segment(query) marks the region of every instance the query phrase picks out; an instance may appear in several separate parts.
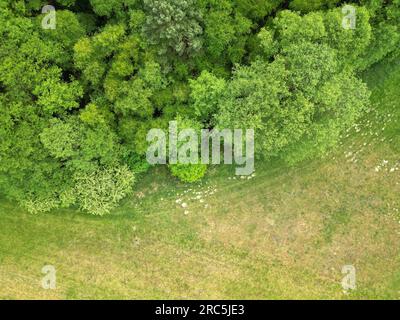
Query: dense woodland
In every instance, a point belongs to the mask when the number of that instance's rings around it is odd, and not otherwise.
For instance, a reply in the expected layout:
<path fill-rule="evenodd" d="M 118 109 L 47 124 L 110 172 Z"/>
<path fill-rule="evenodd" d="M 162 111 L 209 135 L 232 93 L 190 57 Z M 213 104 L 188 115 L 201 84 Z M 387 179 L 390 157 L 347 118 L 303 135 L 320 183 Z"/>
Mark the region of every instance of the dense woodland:
<path fill-rule="evenodd" d="M 334 0 L 79 0 L 0 0 L 0 193 L 33 212 L 44 212 L 55 208 L 75 206 L 86 212 L 101 215 L 109 212 L 134 189 L 135 176 L 150 169 L 145 157 L 147 148 L 146 135 L 151 128 L 167 128 L 169 121 L 177 120 L 182 128 L 255 128 L 256 158 L 263 160 L 273 157 L 292 164 L 324 155 L 369 107 L 369 90 L 359 77 L 360 73 L 384 58 L 397 60 L 400 55 L 400 0 L 366 0 L 346 2 Z M 186 182 L 197 181 L 206 173 L 206 165 L 169 165 L 170 173 Z M 44 29 L 42 9 L 46 4 L 56 7 L 56 29 Z M 346 16 L 342 9 L 348 3 L 356 8 L 356 28 L 343 28 L 343 20 Z"/>

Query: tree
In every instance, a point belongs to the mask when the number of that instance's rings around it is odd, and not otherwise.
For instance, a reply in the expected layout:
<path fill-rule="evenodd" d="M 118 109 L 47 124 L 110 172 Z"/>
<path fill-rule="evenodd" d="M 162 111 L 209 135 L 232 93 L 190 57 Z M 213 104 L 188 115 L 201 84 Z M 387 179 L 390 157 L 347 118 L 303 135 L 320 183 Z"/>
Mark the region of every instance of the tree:
<path fill-rule="evenodd" d="M 344 15 L 340 9 L 335 9 L 328 11 L 324 18 L 324 22 L 327 32 L 326 43 L 333 49 L 337 50 L 337 54 L 340 61 L 341 67 L 358 68 L 357 64 L 361 61 L 360 57 L 370 44 L 371 38 L 371 27 L 369 21 L 370 17 L 368 11 L 362 7 L 354 7 L 356 11 L 356 28 L 347 30 L 343 28 L 342 23 Z"/>
<path fill-rule="evenodd" d="M 268 16 L 275 9 L 282 3 L 285 1 L 281 0 L 234 0 L 233 2 L 238 9 L 237 10 L 254 21 L 257 22 L 262 19 Z"/>
<path fill-rule="evenodd" d="M 190 56 L 200 50 L 202 46 L 202 42 L 201 35 L 203 31 L 200 24 L 202 20 L 201 12 L 196 4 L 196 0 L 143 0 L 146 17 L 146 22 L 143 29 L 146 37 L 151 45 L 157 46 L 158 54 L 165 56 L 171 54 L 181 56 Z"/>
<path fill-rule="evenodd" d="M 224 61 L 235 63 L 240 63 L 246 52 L 246 48 L 245 48 L 247 37 L 250 34 L 252 23 L 249 19 L 244 16 L 239 12 L 235 11 L 232 3 L 227 1 L 216 1 L 210 0 L 203 4 L 204 27 L 204 31 L 205 45 L 209 54 L 207 56 L 207 60 L 211 58 L 216 61 L 221 60 L 221 55 L 225 57 Z"/>
<path fill-rule="evenodd" d="M 196 116 L 206 125 L 211 125 L 211 121 L 213 116 L 218 110 L 218 102 L 220 97 L 224 91 L 226 87 L 226 80 L 218 78 L 212 74 L 204 70 L 196 80 L 189 80 L 191 90 L 191 94 L 190 94 L 192 105 L 195 110 Z"/>
<path fill-rule="evenodd" d="M 273 22 L 274 30 L 263 29 L 261 39 L 267 42 L 261 42 L 267 52 L 249 66 L 241 66 L 236 69 L 233 76 L 220 100 L 220 109 L 216 117 L 219 128 L 254 128 L 256 135 L 256 156 L 261 157 L 282 156 L 291 162 L 313 156 L 320 155 L 335 143 L 341 131 L 350 126 L 358 117 L 368 101 L 368 92 L 364 84 L 353 76 L 352 71 L 341 71 L 344 64 L 349 68 L 351 62 L 364 47 L 364 43 L 352 47 L 357 53 L 349 53 L 344 58 L 337 55 L 342 52 L 336 41 L 327 41 L 327 34 L 335 32 L 329 29 L 330 19 L 326 28 L 322 14 L 312 13 L 302 17 L 292 12 L 282 11 Z M 306 144 L 298 141 L 313 141 L 301 149 L 302 156 L 294 152 L 296 146 Z M 347 88 L 351 88 L 356 94 L 350 95 Z M 271 57 L 271 52 L 275 52 L 272 62 L 268 61 Z M 339 44 L 345 40 L 338 40 Z"/>
<path fill-rule="evenodd" d="M 296 11 L 309 12 L 324 9 L 329 9 L 334 7 L 341 1 L 339 0 L 292 0 L 289 5 L 290 9 L 292 9 Z"/>

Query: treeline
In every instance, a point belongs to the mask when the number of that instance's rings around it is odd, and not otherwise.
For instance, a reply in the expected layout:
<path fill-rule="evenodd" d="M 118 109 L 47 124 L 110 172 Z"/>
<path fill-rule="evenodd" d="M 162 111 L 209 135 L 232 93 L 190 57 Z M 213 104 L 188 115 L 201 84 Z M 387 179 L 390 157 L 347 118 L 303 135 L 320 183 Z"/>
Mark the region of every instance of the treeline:
<path fill-rule="evenodd" d="M 43 212 L 59 207 L 76 206 L 90 213 L 101 215 L 107 213 L 132 191 L 136 174 L 145 172 L 149 167 L 145 158 L 147 148 L 146 135 L 151 128 L 167 128 L 169 121 L 178 119 L 182 128 L 255 128 L 256 157 L 263 159 L 277 157 L 291 163 L 323 155 L 336 144 L 341 133 L 352 125 L 368 105 L 369 93 L 367 87 L 358 77 L 358 73 L 384 58 L 400 58 L 400 0 L 367 0 L 346 2 L 335 0 L 107 0 L 26 0 L 0 0 L 0 192 L 33 212 Z M 205 165 L 170 165 L 171 173 L 184 181 L 196 181 L 206 173 Z M 56 29 L 42 29 L 42 7 L 50 4 L 56 8 Z M 355 17 L 341 9 L 348 3 L 355 9 Z M 355 19 L 355 27 L 345 28 L 348 19 Z"/>

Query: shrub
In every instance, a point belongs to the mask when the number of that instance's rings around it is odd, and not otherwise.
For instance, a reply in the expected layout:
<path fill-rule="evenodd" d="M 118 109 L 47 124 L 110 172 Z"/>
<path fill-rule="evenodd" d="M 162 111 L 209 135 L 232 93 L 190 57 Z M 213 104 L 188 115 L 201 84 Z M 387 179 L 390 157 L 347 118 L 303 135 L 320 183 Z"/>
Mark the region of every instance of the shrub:
<path fill-rule="evenodd" d="M 181 181 L 191 183 L 195 182 L 201 179 L 205 174 L 207 170 L 207 165 L 203 164 L 172 164 L 174 165 L 169 165 L 169 168 L 173 176 L 174 176 L 180 179 Z"/>
<path fill-rule="evenodd" d="M 134 181 L 134 174 L 125 166 L 119 166 L 121 167 L 99 169 L 89 173 L 83 173 L 75 177 L 76 183 L 75 189 L 79 204 L 81 209 L 95 215 L 102 215 L 110 213 L 111 210 L 117 206 L 118 202 L 124 198 L 132 189 Z"/>

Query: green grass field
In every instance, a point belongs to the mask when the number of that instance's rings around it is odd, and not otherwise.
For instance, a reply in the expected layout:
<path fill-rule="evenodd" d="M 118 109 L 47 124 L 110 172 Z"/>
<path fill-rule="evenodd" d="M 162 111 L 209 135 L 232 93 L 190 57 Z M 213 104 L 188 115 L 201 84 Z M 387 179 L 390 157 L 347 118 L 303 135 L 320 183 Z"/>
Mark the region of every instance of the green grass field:
<path fill-rule="evenodd" d="M 343 137 L 342 144 L 324 159 L 306 163 L 290 168 L 278 162 L 256 164 L 256 177 L 242 179 L 234 176 L 232 168 L 212 168 L 203 183 L 188 186 L 171 179 L 164 168 L 156 168 L 144 178 L 139 177 L 135 192 L 111 215 L 100 218 L 69 210 L 34 216 L 6 201 L 0 202 L 0 299 L 301 299 L 400 299 L 400 188 L 399 184 L 400 150 L 400 64 L 378 65 L 363 76 L 373 92 L 370 112 Z M 342 266 L 352 264 L 357 269 L 357 289 L 346 293 L 341 286 Z M 55 266 L 57 271 L 57 290 L 45 290 L 41 288 L 42 267 L 49 264 Z"/>

